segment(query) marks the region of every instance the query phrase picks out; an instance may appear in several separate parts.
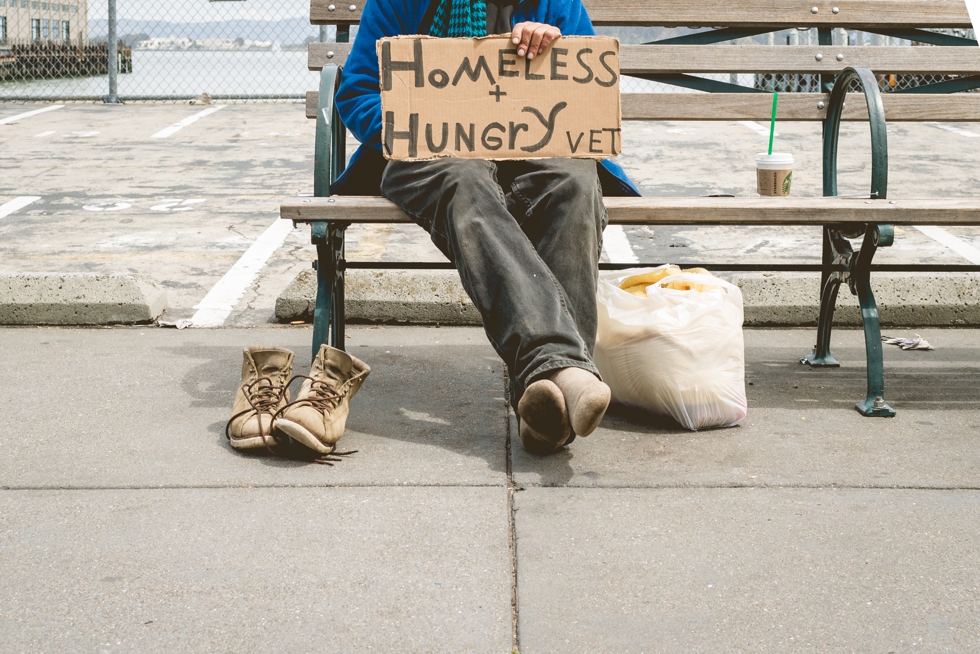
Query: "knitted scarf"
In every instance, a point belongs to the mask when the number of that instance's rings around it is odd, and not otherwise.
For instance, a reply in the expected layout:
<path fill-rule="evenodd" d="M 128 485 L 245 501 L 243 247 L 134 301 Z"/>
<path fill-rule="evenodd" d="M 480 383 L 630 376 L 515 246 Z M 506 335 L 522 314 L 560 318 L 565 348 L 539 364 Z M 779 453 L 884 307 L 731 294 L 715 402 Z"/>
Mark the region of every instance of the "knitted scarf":
<path fill-rule="evenodd" d="M 439 37 L 479 37 L 487 35 L 486 0 L 431 0 L 439 3 L 435 12 L 429 35 Z"/>

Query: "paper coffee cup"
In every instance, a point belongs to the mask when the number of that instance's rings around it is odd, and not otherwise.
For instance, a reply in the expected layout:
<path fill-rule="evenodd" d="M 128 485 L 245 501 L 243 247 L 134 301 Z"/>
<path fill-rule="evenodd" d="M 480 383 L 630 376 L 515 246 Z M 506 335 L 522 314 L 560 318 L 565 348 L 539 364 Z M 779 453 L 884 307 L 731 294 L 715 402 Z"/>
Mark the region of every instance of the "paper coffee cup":
<path fill-rule="evenodd" d="M 763 153 L 758 153 L 755 159 L 757 170 L 757 189 L 759 194 L 765 196 L 788 196 L 790 192 L 794 160 L 790 153 L 774 153 L 770 155 Z"/>

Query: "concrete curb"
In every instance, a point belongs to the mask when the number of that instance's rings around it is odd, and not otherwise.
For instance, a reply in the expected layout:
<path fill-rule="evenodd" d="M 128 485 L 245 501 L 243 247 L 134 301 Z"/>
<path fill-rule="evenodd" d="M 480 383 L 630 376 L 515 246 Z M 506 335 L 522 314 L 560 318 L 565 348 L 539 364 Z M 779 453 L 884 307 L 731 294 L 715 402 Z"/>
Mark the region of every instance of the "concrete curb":
<path fill-rule="evenodd" d="M 0 325 L 83 325 L 128 324 L 154 321 L 167 307 L 166 291 L 133 274 L 55 273 L 0 273 Z"/>
<path fill-rule="evenodd" d="M 381 322 L 418 324 L 479 325 L 482 321 L 462 287 L 455 271 L 388 271 L 352 270 L 346 274 L 346 316 L 350 322 Z M 980 275 L 971 273 L 924 274 L 895 273 L 872 276 L 872 282 L 883 326 L 980 326 Z M 751 273 L 738 275 L 737 282 L 743 293 L 746 326 L 816 326 L 819 304 L 819 275 L 800 273 Z M 279 322 L 312 321 L 315 304 L 316 274 L 312 269 L 301 272 L 276 301 L 276 317 Z M 839 293 L 835 324 L 858 326 L 861 322 L 857 298 L 844 286 Z"/>

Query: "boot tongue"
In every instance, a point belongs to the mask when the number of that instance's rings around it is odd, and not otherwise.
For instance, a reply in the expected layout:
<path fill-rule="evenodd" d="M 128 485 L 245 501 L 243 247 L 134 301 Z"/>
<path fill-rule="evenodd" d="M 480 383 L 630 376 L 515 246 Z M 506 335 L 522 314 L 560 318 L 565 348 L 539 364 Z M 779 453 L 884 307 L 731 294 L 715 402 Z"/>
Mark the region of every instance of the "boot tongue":
<path fill-rule="evenodd" d="M 350 356 L 340 350 L 332 349 L 321 353 L 318 359 L 319 366 L 323 377 L 331 382 L 334 387 L 339 386 L 348 380 L 351 375 L 352 363 Z"/>
<path fill-rule="evenodd" d="M 271 377 L 273 380 L 283 372 L 289 365 L 290 353 L 278 350 L 259 350 L 252 353 L 253 360 L 258 370 L 258 377 Z"/>

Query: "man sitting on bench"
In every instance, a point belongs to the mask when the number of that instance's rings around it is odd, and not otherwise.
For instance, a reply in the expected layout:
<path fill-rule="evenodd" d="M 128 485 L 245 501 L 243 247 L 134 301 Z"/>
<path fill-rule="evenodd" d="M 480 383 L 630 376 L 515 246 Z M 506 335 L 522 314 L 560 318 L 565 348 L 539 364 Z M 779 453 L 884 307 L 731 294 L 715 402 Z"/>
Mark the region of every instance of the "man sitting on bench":
<path fill-rule="evenodd" d="M 611 400 L 609 388 L 601 382 L 592 359 L 597 327 L 596 286 L 602 235 L 607 220 L 602 195 L 640 195 L 619 167 L 611 162 L 580 159 L 547 159 L 496 162 L 479 159 L 445 158 L 419 162 L 385 161 L 381 152 L 381 104 L 376 40 L 406 34 L 425 34 L 438 37 L 474 37 L 511 32 L 519 56 L 539 57 L 562 32 L 571 35 L 594 35 L 594 30 L 581 0 L 435 0 L 416 2 L 409 0 L 369 0 L 366 5 L 337 96 L 337 107 L 345 123 L 362 145 L 330 192 L 343 195 L 384 195 L 431 234 L 432 242 L 456 265 L 464 288 L 481 315 L 488 338 L 510 372 L 510 398 L 520 417 L 520 440 L 527 451 L 541 455 L 552 454 L 578 436 L 587 436 L 596 429 Z"/>

